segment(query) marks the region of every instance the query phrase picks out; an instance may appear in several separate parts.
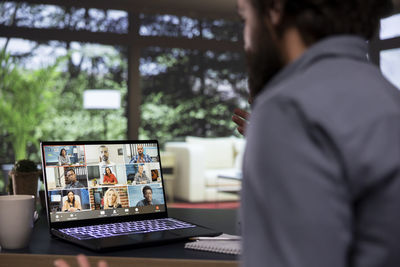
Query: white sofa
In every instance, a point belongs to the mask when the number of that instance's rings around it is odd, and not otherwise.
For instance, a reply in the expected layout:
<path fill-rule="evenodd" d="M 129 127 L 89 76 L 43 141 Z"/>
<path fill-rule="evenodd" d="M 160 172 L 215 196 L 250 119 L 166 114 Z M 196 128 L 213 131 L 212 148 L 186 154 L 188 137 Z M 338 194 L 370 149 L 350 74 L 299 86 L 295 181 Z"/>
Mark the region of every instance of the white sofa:
<path fill-rule="evenodd" d="M 175 154 L 176 169 L 174 183 L 174 194 L 176 199 L 192 202 L 227 201 L 239 200 L 239 192 L 235 193 L 220 192 L 228 188 L 239 191 L 241 186 L 241 180 L 221 178 L 217 176 L 241 176 L 241 167 L 245 143 L 244 139 L 234 137 L 212 138 L 186 137 L 186 142 L 167 142 L 165 146 L 165 151 Z"/>

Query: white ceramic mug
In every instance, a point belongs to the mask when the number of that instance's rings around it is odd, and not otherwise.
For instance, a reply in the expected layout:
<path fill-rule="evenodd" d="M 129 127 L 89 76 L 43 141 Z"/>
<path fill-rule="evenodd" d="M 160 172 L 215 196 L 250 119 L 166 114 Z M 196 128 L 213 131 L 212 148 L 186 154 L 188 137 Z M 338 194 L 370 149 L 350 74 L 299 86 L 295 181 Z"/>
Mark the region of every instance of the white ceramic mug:
<path fill-rule="evenodd" d="M 34 224 L 34 205 L 35 197 L 32 195 L 7 195 L 5 196 L 0 196 L 0 246 L 5 249 L 17 249 L 26 247 L 29 243 Z"/>

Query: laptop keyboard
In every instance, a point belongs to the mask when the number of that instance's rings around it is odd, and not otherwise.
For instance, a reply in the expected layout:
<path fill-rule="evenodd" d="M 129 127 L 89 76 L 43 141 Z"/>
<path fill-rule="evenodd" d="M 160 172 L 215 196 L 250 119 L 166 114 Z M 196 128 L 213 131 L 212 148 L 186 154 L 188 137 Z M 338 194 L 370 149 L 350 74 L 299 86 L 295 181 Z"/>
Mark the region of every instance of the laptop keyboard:
<path fill-rule="evenodd" d="M 123 222 L 117 223 L 86 226 L 70 228 L 58 229 L 63 233 L 70 236 L 80 240 L 111 237 L 115 236 L 131 234 L 147 233 L 168 230 L 180 229 L 187 228 L 196 227 L 195 225 L 177 220 L 172 218 L 166 218 L 162 219 L 158 219 L 138 221 Z"/>

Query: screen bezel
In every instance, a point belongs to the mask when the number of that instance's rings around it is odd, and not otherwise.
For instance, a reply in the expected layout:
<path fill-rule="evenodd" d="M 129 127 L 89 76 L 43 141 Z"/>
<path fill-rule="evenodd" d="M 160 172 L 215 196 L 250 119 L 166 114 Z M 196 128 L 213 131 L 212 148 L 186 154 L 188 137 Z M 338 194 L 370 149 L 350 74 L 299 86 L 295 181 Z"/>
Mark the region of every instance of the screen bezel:
<path fill-rule="evenodd" d="M 165 189 L 165 185 L 163 177 L 162 165 L 161 161 L 160 148 L 159 144 L 157 140 L 109 140 L 105 141 L 43 141 L 40 143 L 42 164 L 43 179 L 45 187 L 46 212 L 47 216 L 47 220 L 50 228 L 63 228 L 80 226 L 110 223 L 128 221 L 135 221 L 139 220 L 163 218 L 168 217 Z M 45 155 L 44 148 L 46 146 L 55 146 L 60 145 L 60 146 L 83 145 L 90 145 L 133 144 L 145 144 L 147 143 L 155 143 L 157 146 L 157 151 L 159 159 L 160 169 L 160 175 L 163 193 L 165 210 L 160 212 L 139 214 L 125 215 L 109 217 L 86 219 L 70 221 L 55 222 L 51 222 L 50 215 L 50 204 L 46 173 Z"/>

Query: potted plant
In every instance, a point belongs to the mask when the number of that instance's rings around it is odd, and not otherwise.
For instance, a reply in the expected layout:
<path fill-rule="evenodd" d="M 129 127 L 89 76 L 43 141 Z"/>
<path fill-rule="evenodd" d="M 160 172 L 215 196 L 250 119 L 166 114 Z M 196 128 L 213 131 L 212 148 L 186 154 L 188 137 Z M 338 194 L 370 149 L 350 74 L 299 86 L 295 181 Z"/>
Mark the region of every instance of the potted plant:
<path fill-rule="evenodd" d="M 10 172 L 10 175 L 12 179 L 13 194 L 22 194 L 33 195 L 36 197 L 37 193 L 38 181 L 39 176 L 41 172 L 37 170 L 37 165 L 33 161 L 25 159 L 26 160 L 20 160 L 16 162 L 13 168 Z"/>

